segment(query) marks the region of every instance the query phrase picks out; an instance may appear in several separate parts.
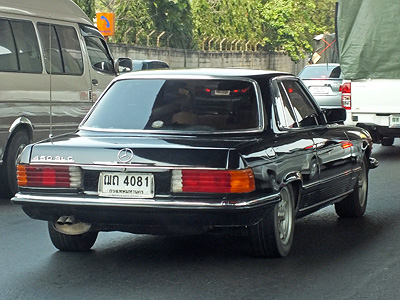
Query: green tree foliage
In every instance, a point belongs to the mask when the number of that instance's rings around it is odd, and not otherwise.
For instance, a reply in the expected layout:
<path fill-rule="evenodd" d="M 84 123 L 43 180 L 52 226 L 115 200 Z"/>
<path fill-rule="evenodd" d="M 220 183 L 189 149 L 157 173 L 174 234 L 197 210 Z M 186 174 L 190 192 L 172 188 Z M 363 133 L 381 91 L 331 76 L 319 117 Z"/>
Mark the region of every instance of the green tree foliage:
<path fill-rule="evenodd" d="M 104 12 L 113 12 L 115 15 L 115 36 L 111 37 L 109 41 L 125 43 L 134 43 L 138 42 L 145 44 L 146 41 L 141 39 L 144 33 L 150 33 L 154 28 L 154 23 L 149 11 L 147 0 L 137 0 L 133 1 L 129 0 L 98 0 L 98 10 Z"/>
<path fill-rule="evenodd" d="M 137 0 L 133 1 L 129 0 L 99 0 L 99 8 L 105 10 L 115 13 L 116 25 L 116 34 L 111 40 L 115 42 L 136 43 L 146 45 L 149 41 L 150 45 L 155 45 L 157 37 L 162 34 L 162 46 L 167 46 L 181 48 L 188 48 L 192 47 L 192 23 L 189 0 Z"/>
<path fill-rule="evenodd" d="M 261 13 L 263 22 L 265 47 L 269 50 L 282 50 L 288 54 L 292 59 L 296 61 L 303 57 L 305 51 L 311 51 L 310 39 L 316 31 L 315 24 L 311 22 L 312 14 L 315 10 L 315 4 L 313 0 L 304 0 L 300 1 L 294 0 L 272 0 L 265 3 L 262 8 Z"/>
<path fill-rule="evenodd" d="M 212 37 L 258 42 L 264 45 L 264 49 L 272 51 L 283 51 L 296 61 L 312 50 L 312 39 L 314 35 L 328 31 L 333 32 L 334 28 L 334 14 L 335 0 L 221 0 L 191 0 L 194 29 L 194 36 L 201 44 L 201 39 Z"/>
<path fill-rule="evenodd" d="M 314 13 L 312 19 L 312 23 L 314 23 L 318 32 L 318 33 L 322 33 L 326 32 L 333 33 L 335 32 L 335 7 L 337 0 L 324 0 L 322 1 L 315 1 L 316 5 Z"/>
<path fill-rule="evenodd" d="M 194 28 L 194 37 L 200 42 L 205 39 L 216 38 L 220 40 L 225 39 L 232 41 L 250 41 L 257 42 L 261 40 L 262 32 L 262 21 L 259 11 L 261 6 L 260 1 L 250 0 L 192 0 L 191 4 Z"/>
<path fill-rule="evenodd" d="M 192 48 L 192 31 L 193 31 L 191 10 L 190 5 L 190 0 L 155 0 L 151 1 L 148 1 L 150 13 L 154 21 L 155 29 L 159 32 L 165 31 L 170 38 L 170 42 L 169 46 L 183 48 L 183 49 Z"/>
<path fill-rule="evenodd" d="M 312 40 L 315 35 L 326 32 L 334 32 L 335 0 L 134 0 L 75 0 L 90 17 L 94 15 L 93 3 L 96 1 L 98 11 L 114 12 L 116 17 L 116 35 L 109 40 L 115 42 L 147 44 L 154 46 L 157 36 L 164 32 L 160 46 L 200 49 L 205 45 L 205 41 L 213 40 L 215 44 L 213 49 L 219 49 L 216 45 L 225 43 L 224 50 L 229 43 L 238 42 L 242 45 L 247 42 L 251 45 L 262 45 L 266 51 L 283 51 L 296 61 L 303 57 L 312 50 Z"/>
<path fill-rule="evenodd" d="M 86 14 L 92 20 L 94 19 L 96 14 L 95 5 L 95 0 L 73 0 Z"/>

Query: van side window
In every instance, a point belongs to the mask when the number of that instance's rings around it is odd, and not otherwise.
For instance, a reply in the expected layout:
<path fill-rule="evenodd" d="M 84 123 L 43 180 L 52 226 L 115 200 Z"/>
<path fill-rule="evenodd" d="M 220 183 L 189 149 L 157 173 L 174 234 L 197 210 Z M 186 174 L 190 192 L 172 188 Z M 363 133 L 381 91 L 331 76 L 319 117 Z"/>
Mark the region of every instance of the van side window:
<path fill-rule="evenodd" d="M 18 71 L 18 65 L 16 51 L 12 33 L 9 21 L 0 19 L 0 36 L 2 37 L 0 40 L 0 71 Z"/>
<path fill-rule="evenodd" d="M 100 32 L 95 29 L 90 27 L 91 26 L 80 25 L 81 33 L 84 38 L 88 52 L 90 60 L 92 66 L 95 70 L 110 74 L 115 74 L 113 60 L 109 52 L 103 37 Z"/>
<path fill-rule="evenodd" d="M 38 28 L 44 52 L 46 71 L 53 74 L 82 75 L 83 73 L 83 62 L 82 53 L 77 34 L 74 28 L 69 26 L 52 25 L 40 23 L 38 24 Z"/>
<path fill-rule="evenodd" d="M 0 71 L 8 71 L 21 72 L 38 73 L 42 73 L 42 67 L 39 47 L 34 28 L 32 23 L 28 21 L 23 21 L 0 19 Z"/>

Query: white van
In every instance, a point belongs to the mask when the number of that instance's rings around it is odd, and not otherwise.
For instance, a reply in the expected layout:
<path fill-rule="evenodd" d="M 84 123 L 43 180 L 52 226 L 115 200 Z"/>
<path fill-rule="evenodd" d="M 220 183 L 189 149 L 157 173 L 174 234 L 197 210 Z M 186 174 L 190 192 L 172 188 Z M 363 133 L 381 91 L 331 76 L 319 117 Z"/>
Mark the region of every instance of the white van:
<path fill-rule="evenodd" d="M 80 121 L 108 84 L 117 75 L 118 69 L 132 70 L 132 64 L 130 59 L 121 59 L 115 62 L 102 35 L 78 6 L 70 0 L 0 0 L 0 172 L 0 198 L 10 197 L 17 191 L 16 176 L 16 158 L 26 144 L 59 134 L 75 130 Z"/>

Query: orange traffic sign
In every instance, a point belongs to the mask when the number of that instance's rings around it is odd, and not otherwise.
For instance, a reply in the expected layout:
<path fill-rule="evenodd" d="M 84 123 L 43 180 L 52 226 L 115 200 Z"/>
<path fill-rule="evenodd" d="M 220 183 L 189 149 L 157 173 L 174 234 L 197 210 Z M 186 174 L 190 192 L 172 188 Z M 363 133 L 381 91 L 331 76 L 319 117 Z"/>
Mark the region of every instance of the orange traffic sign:
<path fill-rule="evenodd" d="M 114 34 L 114 13 L 96 13 L 97 21 L 97 27 L 101 33 L 105 36 L 113 36 Z"/>

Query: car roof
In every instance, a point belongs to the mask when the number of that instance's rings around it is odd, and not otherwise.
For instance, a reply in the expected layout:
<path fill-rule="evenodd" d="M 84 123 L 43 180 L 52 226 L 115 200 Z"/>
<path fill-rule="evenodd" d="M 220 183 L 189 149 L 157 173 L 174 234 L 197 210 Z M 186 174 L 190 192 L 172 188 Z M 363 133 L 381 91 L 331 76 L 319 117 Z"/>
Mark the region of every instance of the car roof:
<path fill-rule="evenodd" d="M 81 23 L 93 26 L 93 23 L 77 4 L 72 1 L 68 0 L 16 0 L 11 1 L 9 0 L 0 0 L 0 11 L 3 12 L 12 14 L 28 16 L 33 17 L 40 17 L 49 19 L 53 19 Z"/>
<path fill-rule="evenodd" d="M 264 75 L 288 75 L 293 76 L 292 74 L 284 72 L 279 71 L 263 70 L 247 69 L 241 68 L 198 68 L 196 69 L 185 69 L 163 70 L 151 70 L 144 72 L 131 72 L 123 74 L 116 78 L 116 80 L 123 79 L 144 77 L 149 78 L 149 77 L 158 78 L 165 78 L 182 77 L 187 78 L 188 76 L 193 77 L 244 77 Z"/>

